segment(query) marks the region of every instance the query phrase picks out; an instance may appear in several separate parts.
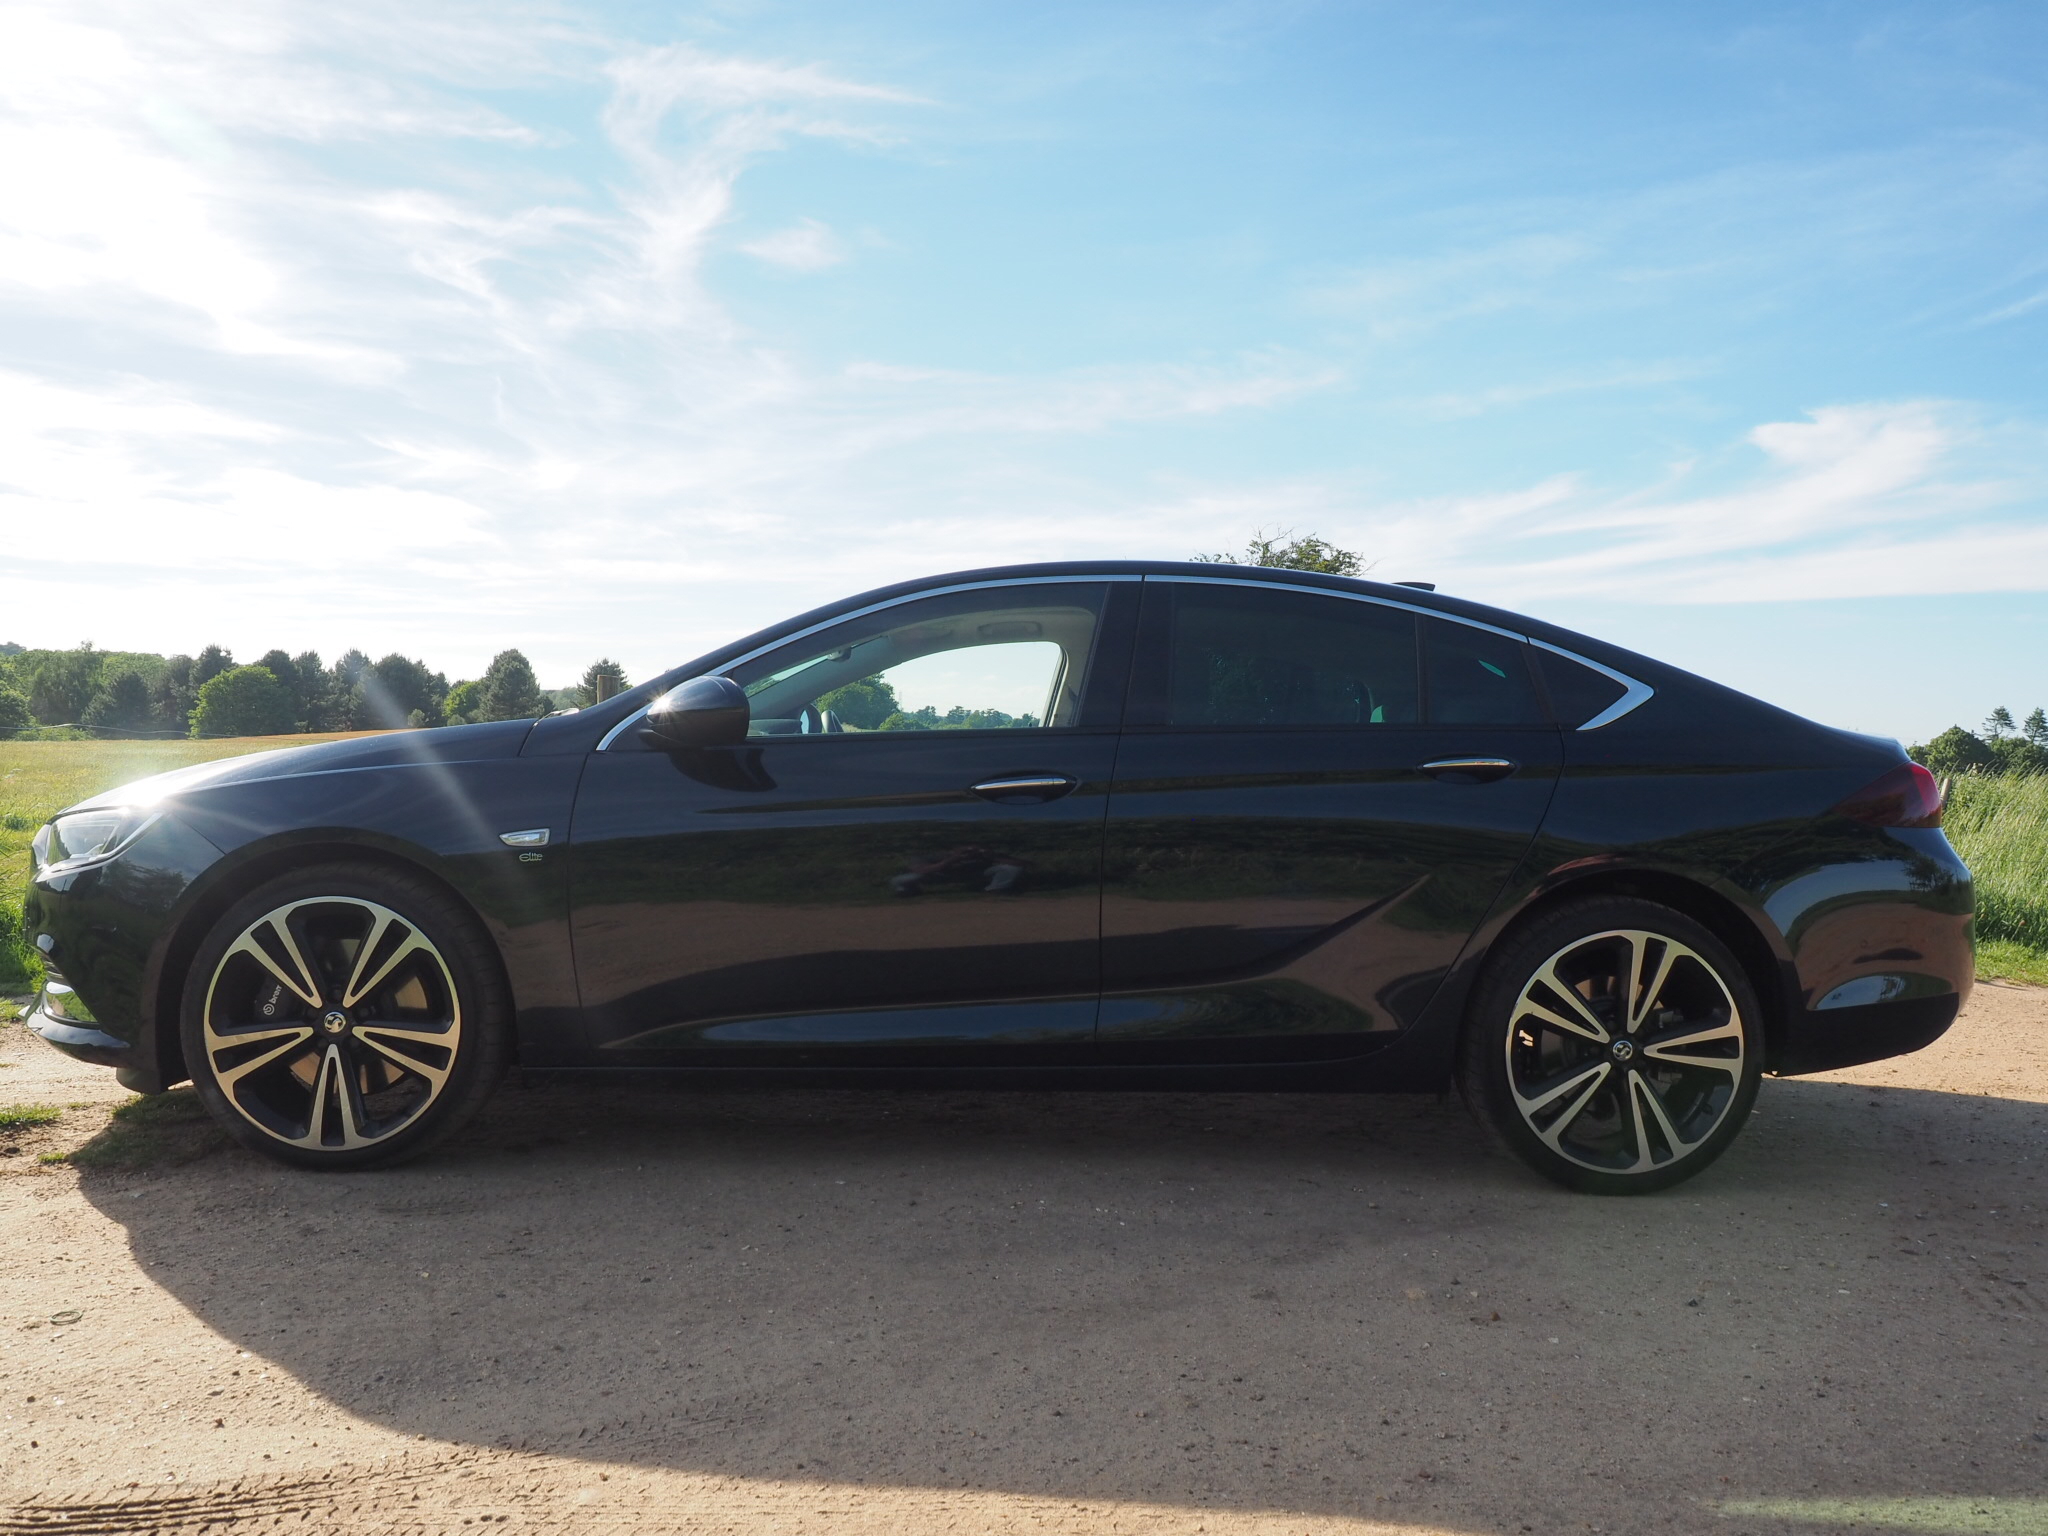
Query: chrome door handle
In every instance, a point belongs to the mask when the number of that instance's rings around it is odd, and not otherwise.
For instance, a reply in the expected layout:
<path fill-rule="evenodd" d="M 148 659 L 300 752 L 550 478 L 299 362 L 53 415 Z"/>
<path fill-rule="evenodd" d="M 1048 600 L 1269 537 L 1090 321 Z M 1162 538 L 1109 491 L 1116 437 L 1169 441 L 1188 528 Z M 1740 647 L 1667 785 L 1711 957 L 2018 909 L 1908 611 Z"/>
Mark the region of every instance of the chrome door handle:
<path fill-rule="evenodd" d="M 972 785 L 971 792 L 991 801 L 1015 804 L 1047 802 L 1064 796 L 1077 786 L 1078 781 L 1070 776 L 1055 774 L 1020 774 L 989 779 Z"/>
<path fill-rule="evenodd" d="M 1489 757 L 1458 757 L 1435 760 L 1418 765 L 1418 770 L 1435 778 L 1463 782 L 1489 782 L 1503 778 L 1517 771 L 1519 765 L 1509 759 Z"/>

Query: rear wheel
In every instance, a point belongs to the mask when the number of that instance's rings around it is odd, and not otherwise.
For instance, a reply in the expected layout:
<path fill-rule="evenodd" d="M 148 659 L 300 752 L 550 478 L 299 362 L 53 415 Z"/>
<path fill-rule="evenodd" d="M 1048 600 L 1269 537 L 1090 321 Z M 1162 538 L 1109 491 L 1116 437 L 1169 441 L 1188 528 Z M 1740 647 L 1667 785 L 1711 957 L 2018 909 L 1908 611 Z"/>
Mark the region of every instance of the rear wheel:
<path fill-rule="evenodd" d="M 294 873 L 263 884 L 224 914 L 199 948 L 185 986 L 181 1024 L 185 1054 L 198 1092 L 217 1121 L 246 1146 L 300 1166 L 357 1169 L 412 1157 L 455 1130 L 481 1108 L 509 1055 L 509 1005 L 489 941 L 469 912 L 424 879 L 375 866 L 334 865 Z"/>
<path fill-rule="evenodd" d="M 1755 989 L 1731 953 L 1712 932 L 1674 909 L 1636 899 L 1598 898 L 1561 907 L 1511 939 L 1490 961 L 1475 994 L 1461 1053 L 1460 1086 L 1469 1105 L 1510 1150 L 1538 1171 L 1570 1188 L 1599 1193 L 1637 1193 L 1669 1187 L 1706 1168 L 1733 1141 L 1751 1111 L 1760 1079 L 1762 1035 Z"/>

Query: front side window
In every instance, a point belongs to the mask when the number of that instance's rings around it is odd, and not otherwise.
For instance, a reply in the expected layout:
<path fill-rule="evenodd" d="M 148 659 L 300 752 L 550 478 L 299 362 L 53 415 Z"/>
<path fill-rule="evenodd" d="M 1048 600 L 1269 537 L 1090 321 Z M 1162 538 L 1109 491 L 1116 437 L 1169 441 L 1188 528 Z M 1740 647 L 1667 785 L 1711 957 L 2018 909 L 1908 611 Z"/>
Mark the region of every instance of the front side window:
<path fill-rule="evenodd" d="M 1076 725 L 1107 591 L 1101 583 L 1059 583 L 961 592 L 900 604 L 793 643 L 731 670 L 750 698 L 750 735 L 1036 729 Z"/>
<path fill-rule="evenodd" d="M 1160 600 L 1170 602 L 1163 724 L 1185 727 L 1359 726 L 1413 724 L 1419 719 L 1416 620 L 1404 610 L 1311 593 L 1196 583 L 1163 584 Z"/>

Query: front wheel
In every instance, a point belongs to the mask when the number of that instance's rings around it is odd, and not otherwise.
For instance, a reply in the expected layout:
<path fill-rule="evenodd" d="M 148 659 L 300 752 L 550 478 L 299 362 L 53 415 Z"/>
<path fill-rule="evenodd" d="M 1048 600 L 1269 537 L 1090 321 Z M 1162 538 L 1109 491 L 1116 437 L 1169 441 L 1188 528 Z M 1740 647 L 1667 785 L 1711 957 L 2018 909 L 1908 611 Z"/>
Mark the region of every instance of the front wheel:
<path fill-rule="evenodd" d="M 1665 1188 L 1699 1173 L 1728 1147 L 1751 1112 L 1761 1076 L 1762 1034 L 1755 989 L 1731 953 L 1712 932 L 1674 909 L 1635 899 L 1597 898 L 1561 907 L 1513 938 L 1490 959 L 1474 995 L 1459 1062 L 1460 1089 L 1476 1114 L 1522 1161 L 1566 1187 L 1597 1193 L 1639 1193 Z"/>
<path fill-rule="evenodd" d="M 202 942 L 186 981 L 181 1021 L 185 1057 L 197 1091 L 216 1121 L 244 1145 L 298 1166 L 359 1169 L 409 1158 L 451 1133 L 477 1112 L 501 1074 L 509 1053 L 509 1006 L 495 954 L 475 919 L 442 889 L 418 877 L 368 864 L 311 868 L 269 881 L 229 908 Z"/>

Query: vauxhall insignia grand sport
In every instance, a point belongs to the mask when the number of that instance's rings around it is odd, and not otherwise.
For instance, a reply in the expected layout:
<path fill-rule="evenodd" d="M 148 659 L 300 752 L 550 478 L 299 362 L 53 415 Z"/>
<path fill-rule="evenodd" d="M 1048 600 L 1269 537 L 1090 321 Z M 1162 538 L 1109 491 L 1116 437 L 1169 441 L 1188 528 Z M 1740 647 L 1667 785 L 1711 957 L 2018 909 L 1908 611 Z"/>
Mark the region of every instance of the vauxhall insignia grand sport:
<path fill-rule="evenodd" d="M 1710 1164 L 1741 1130 L 1765 1074 L 1813 1073 L 1919 1049 L 1950 1026 L 1972 983 L 1972 881 L 1940 830 L 1940 787 L 1892 742 L 1827 728 L 1645 657 L 1528 618 L 1402 585 L 1256 568 L 1135 562 L 977 570 L 873 591 L 751 635 L 593 708 L 528 720 L 389 734 L 223 760 L 140 781 L 65 810 L 37 834 L 26 922 L 49 967 L 31 1023 L 45 1040 L 149 1093 L 186 1080 L 242 1144 L 307 1167 L 358 1168 L 416 1155 L 473 1117 L 505 1069 L 678 1071 L 729 1080 L 1046 1087 L 1462 1091 L 1483 1127 L 1536 1170 L 1577 1189 L 1623 1193 L 1664 1188 Z"/>

